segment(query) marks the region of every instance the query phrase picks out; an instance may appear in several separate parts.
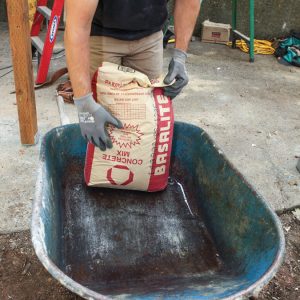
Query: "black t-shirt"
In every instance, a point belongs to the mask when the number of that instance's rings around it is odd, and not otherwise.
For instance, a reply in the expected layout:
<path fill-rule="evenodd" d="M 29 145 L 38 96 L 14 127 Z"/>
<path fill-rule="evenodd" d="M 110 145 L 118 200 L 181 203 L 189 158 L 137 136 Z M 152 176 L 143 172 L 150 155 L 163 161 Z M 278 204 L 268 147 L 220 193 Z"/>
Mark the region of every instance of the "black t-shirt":
<path fill-rule="evenodd" d="M 95 13 L 92 24 L 91 33 L 92 36 L 108 36 L 124 40 L 134 40 L 139 39 L 161 30 L 168 14 L 167 9 L 167 0 L 99 0 L 98 6 Z"/>

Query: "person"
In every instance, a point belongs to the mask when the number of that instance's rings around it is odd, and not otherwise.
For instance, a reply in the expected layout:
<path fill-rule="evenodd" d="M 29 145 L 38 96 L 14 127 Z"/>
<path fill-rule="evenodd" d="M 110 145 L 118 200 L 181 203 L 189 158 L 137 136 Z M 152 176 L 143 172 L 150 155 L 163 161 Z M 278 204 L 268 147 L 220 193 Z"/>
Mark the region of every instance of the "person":
<path fill-rule="evenodd" d="M 163 61 L 163 40 L 162 27 L 168 16 L 167 7 L 167 0 L 92 0 L 80 1 L 66 0 L 65 5 L 66 10 L 65 45 L 67 66 L 74 93 L 74 102 L 77 107 L 81 132 L 84 137 L 104 151 L 108 148 L 112 148 L 112 144 L 106 129 L 106 125 L 110 124 L 118 128 L 122 128 L 122 123 L 108 112 L 105 108 L 94 100 L 91 91 L 91 77 L 102 62 L 106 61 L 130 67 L 145 74 L 151 79 L 159 77 L 162 73 Z M 175 46 L 164 82 L 171 85 L 165 87 L 164 94 L 174 99 L 188 82 L 188 77 L 185 66 L 186 53 L 200 8 L 201 0 L 175 0 L 174 13 Z"/>

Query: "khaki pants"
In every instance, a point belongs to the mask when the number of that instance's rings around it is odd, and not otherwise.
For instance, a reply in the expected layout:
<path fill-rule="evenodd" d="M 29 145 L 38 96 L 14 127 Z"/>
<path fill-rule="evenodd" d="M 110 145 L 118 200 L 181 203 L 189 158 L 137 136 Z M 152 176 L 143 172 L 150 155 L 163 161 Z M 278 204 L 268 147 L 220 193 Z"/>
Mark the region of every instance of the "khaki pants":
<path fill-rule="evenodd" d="M 92 77 L 100 64 L 105 61 L 130 67 L 147 75 L 151 79 L 157 78 L 162 74 L 163 56 L 163 35 L 162 30 L 151 35 L 141 39 L 132 41 L 126 41 L 104 36 L 90 36 L 90 72 Z"/>

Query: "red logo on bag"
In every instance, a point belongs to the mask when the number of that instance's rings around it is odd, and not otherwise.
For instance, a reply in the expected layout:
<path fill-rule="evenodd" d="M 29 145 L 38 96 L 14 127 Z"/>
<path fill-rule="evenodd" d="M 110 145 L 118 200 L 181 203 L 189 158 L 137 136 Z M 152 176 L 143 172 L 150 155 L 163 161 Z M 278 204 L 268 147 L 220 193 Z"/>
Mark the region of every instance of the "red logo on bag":
<path fill-rule="evenodd" d="M 113 144 L 118 146 L 121 150 L 123 148 L 127 149 L 130 149 L 136 145 L 140 145 L 141 141 L 141 137 L 145 134 L 143 133 L 142 133 L 139 125 L 133 125 L 124 123 L 123 128 L 118 130 L 111 126 L 108 129 L 109 137 L 110 135 Z"/>
<path fill-rule="evenodd" d="M 120 165 L 115 165 L 115 166 L 109 169 L 108 168 L 106 179 L 113 185 L 120 185 L 124 186 L 127 185 L 133 181 L 134 175 L 132 171 L 126 166 Z"/>

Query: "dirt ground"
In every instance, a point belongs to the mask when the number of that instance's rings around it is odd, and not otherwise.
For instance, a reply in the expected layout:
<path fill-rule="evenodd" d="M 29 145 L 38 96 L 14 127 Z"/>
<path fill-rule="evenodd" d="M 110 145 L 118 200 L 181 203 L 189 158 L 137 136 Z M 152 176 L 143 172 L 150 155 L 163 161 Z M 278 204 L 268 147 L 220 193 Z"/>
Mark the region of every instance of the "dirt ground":
<path fill-rule="evenodd" d="M 279 271 L 270 283 L 264 288 L 259 297 L 258 300 L 300 300 L 300 220 L 295 217 L 291 212 L 280 215 L 280 218 L 284 229 L 286 241 L 286 250 L 285 261 Z"/>
<path fill-rule="evenodd" d="M 55 299 L 67 300 L 68 299 L 77 300 L 82 299 L 70 292 L 58 283 L 43 267 L 37 258 L 31 245 L 30 234 L 29 230 L 17 233 L 0 235 L 0 299 L 5 300 L 14 299 L 18 300 Z M 295 300 L 300 299 L 300 221 L 291 212 L 280 215 L 284 230 L 286 239 L 286 258 L 284 263 L 274 279 L 264 288 L 257 300 Z"/>

